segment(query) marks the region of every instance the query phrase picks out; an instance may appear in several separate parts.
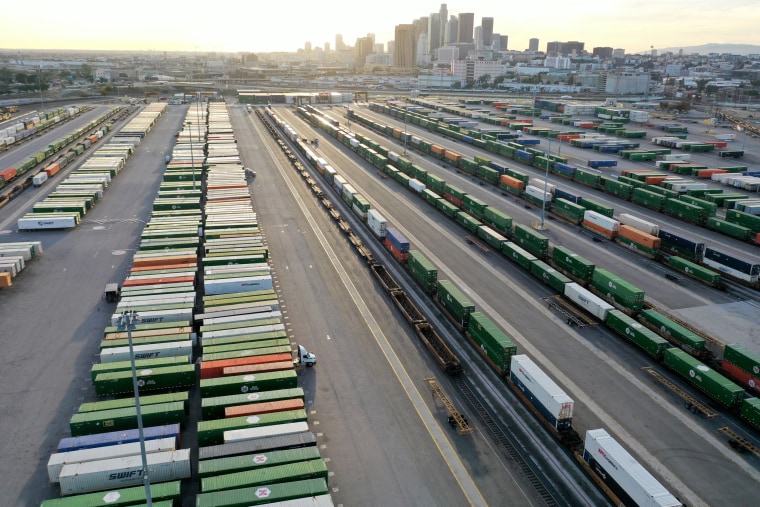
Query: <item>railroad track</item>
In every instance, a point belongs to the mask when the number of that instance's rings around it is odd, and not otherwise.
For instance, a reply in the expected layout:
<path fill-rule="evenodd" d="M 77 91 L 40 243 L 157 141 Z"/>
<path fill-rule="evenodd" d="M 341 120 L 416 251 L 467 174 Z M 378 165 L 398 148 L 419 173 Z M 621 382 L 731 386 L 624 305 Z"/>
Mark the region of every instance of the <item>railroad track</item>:
<path fill-rule="evenodd" d="M 480 400 L 470 388 L 463 375 L 452 379 L 454 383 L 492 438 L 496 440 L 512 463 L 517 466 L 523 475 L 533 487 L 537 494 L 547 506 L 551 507 L 560 505 L 532 467 L 515 446 L 507 433 L 500 427 Z"/>

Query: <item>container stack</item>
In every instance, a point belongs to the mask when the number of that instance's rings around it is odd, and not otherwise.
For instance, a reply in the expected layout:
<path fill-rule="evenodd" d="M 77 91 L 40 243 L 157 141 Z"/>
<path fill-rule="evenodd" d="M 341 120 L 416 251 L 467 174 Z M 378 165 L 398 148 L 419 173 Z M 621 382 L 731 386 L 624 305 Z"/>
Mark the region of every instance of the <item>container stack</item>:
<path fill-rule="evenodd" d="M 12 280 L 25 268 L 26 262 L 31 260 L 43 252 L 41 241 L 34 241 L 30 242 L 0 243 L 0 288 L 12 286 Z"/>
<path fill-rule="evenodd" d="M 196 294 L 195 285 L 198 257 L 198 233 L 201 220 L 199 194 L 195 208 L 166 211 L 160 195 L 155 200 L 151 217 L 142 233 L 140 247 L 134 256 L 131 270 L 124 283 L 116 311 L 100 345 L 100 363 L 93 365 L 90 375 L 100 401 L 83 403 L 70 420 L 71 437 L 63 439 L 47 464 L 50 481 L 59 483 L 64 498 L 42 502 L 45 507 L 104 504 L 103 490 L 112 501 L 145 503 L 136 408 L 134 399 L 129 334 L 132 339 L 148 468 L 154 505 L 169 506 L 180 502 L 180 481 L 191 477 L 190 449 L 180 447 L 180 432 L 186 424 L 189 411 L 189 388 L 196 384 L 196 368 L 192 361 L 194 334 L 192 329 Z M 136 312 L 140 319 L 128 331 L 124 312 Z"/>
<path fill-rule="evenodd" d="M 241 164 L 226 105 L 211 103 L 208 112 L 208 163 L 204 214 L 203 297 L 203 314 L 198 317 L 201 322 L 200 394 L 202 419 L 198 424 L 200 494 L 195 498 L 198 507 L 244 505 L 310 498 L 310 505 L 333 506 L 328 487 L 328 471 L 316 445 L 316 436 L 309 431 L 303 389 L 298 387 L 291 342 L 284 325 L 279 301 L 273 289 L 268 250 L 253 207 L 245 169 Z"/>
<path fill-rule="evenodd" d="M 90 157 L 64 180 L 44 199 L 34 204 L 32 212 L 25 215 L 18 220 L 18 230 L 68 229 L 75 227 L 80 223 L 86 213 L 103 197 L 103 193 L 134 151 L 134 144 L 125 144 L 121 142 L 110 142 L 92 153 Z M 146 135 L 159 119 L 165 108 L 166 104 L 155 104 L 147 107 L 125 126 L 119 134 L 127 132 L 133 137 L 140 139 Z M 34 184 L 40 186 L 47 180 L 53 177 L 69 163 L 69 157 L 62 157 L 47 165 L 39 174 L 35 175 Z M 95 144 L 108 132 L 110 125 L 105 125 L 88 135 L 73 151 L 75 155 Z"/>

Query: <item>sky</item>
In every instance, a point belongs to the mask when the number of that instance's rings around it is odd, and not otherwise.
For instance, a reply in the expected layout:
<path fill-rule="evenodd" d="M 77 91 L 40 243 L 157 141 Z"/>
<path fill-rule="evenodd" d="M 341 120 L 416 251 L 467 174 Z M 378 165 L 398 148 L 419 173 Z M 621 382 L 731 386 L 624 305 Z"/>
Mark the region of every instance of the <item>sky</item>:
<path fill-rule="evenodd" d="M 341 33 L 346 44 L 353 45 L 358 38 L 374 32 L 377 43 L 393 40 L 394 26 L 439 11 L 440 3 L 411 2 L 407 0 L 355 1 L 323 0 L 319 1 L 225 0 L 216 5 L 212 2 L 175 2 L 138 0 L 69 5 L 57 0 L 14 1 L 12 9 L 4 9 L 0 45 L 4 49 L 53 49 L 253 52 L 296 51 L 310 41 L 314 47 L 335 46 L 335 34 Z M 656 48 L 675 48 L 709 43 L 760 44 L 760 10 L 755 0 L 523 0 L 519 1 L 458 0 L 447 3 L 449 15 L 473 11 L 477 27 L 481 17 L 494 17 L 494 32 L 509 36 L 509 49 L 525 50 L 531 37 L 540 38 L 539 50 L 545 50 L 547 41 L 583 41 L 587 50 L 597 46 L 621 47 L 630 53 Z"/>

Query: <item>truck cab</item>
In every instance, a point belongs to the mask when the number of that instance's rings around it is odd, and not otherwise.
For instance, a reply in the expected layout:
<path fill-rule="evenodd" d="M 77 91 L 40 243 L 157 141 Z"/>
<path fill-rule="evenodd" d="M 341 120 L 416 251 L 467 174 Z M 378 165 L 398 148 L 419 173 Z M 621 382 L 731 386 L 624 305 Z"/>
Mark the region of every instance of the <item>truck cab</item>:
<path fill-rule="evenodd" d="M 304 346 L 298 344 L 298 358 L 293 362 L 298 366 L 302 366 L 311 367 L 315 365 L 317 360 L 316 356 L 308 351 Z"/>

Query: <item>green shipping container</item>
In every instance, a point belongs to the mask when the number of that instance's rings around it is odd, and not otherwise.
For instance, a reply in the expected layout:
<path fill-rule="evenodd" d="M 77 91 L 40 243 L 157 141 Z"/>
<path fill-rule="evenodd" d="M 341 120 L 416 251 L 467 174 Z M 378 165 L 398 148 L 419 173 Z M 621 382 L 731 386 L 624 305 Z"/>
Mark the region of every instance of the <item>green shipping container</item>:
<path fill-rule="evenodd" d="M 173 389 L 195 385 L 196 375 L 194 364 L 156 368 L 147 368 L 136 370 L 138 392 Z M 97 375 L 94 383 L 97 396 L 114 395 L 133 392 L 133 382 L 131 369 L 117 372 L 103 373 Z"/>
<path fill-rule="evenodd" d="M 556 246 L 553 251 L 552 259 L 556 266 L 572 276 L 584 282 L 590 282 L 595 268 L 595 264 L 564 247 Z"/>
<path fill-rule="evenodd" d="M 427 186 L 432 190 L 438 194 L 442 194 L 445 190 L 446 185 L 445 180 L 433 174 L 428 173 L 426 179 Z"/>
<path fill-rule="evenodd" d="M 485 202 L 470 195 L 465 195 L 463 205 L 464 210 L 468 211 L 473 215 L 478 218 L 483 218 L 484 210 L 489 206 Z"/>
<path fill-rule="evenodd" d="M 75 414 L 71 417 L 70 424 L 71 436 L 74 437 L 137 428 L 136 407 L 128 407 L 119 409 L 80 413 Z M 149 405 L 140 408 L 144 426 L 158 426 L 178 423 L 183 427 L 186 421 L 186 416 L 183 402 L 168 403 Z"/>
<path fill-rule="evenodd" d="M 431 293 L 435 292 L 437 285 L 437 269 L 419 250 L 410 250 L 408 253 L 407 265 L 414 278 L 422 285 L 426 292 Z"/>
<path fill-rule="evenodd" d="M 573 282 L 569 278 L 542 261 L 536 260 L 530 264 L 530 273 L 535 277 L 541 280 L 556 290 L 561 294 L 564 294 L 565 284 Z"/>
<path fill-rule="evenodd" d="M 670 256 L 667 260 L 668 264 L 679 271 L 714 286 L 720 284 L 721 276 L 720 274 L 709 269 L 682 258 L 677 256 Z"/>
<path fill-rule="evenodd" d="M 605 299 L 612 301 L 625 308 L 636 312 L 640 311 L 643 306 L 645 293 L 642 290 L 610 272 L 603 269 L 595 269 L 592 276 L 592 281 L 594 288 L 602 294 Z"/>
<path fill-rule="evenodd" d="M 203 347 L 212 347 L 237 344 L 242 343 L 256 341 L 267 341 L 273 339 L 281 339 L 287 337 L 287 332 L 283 330 L 277 330 L 273 331 L 270 331 L 258 333 L 251 333 L 215 338 L 207 338 L 202 340 Z M 270 327 L 262 326 L 261 329 L 271 329 Z"/>
<path fill-rule="evenodd" d="M 437 201 L 441 199 L 440 195 L 427 188 L 422 192 L 422 194 L 424 199 L 430 204 L 434 206 L 437 206 Z"/>
<path fill-rule="evenodd" d="M 438 280 L 437 285 L 437 299 L 459 325 L 466 328 L 470 314 L 475 311 L 475 306 L 449 280 Z"/>
<path fill-rule="evenodd" d="M 135 401 L 133 397 L 127 397 L 118 399 L 84 403 L 80 405 L 78 412 L 81 413 L 126 408 L 135 406 Z M 185 391 L 183 392 L 176 392 L 163 394 L 140 396 L 140 406 L 164 403 L 183 402 L 186 413 L 188 410 L 189 393 Z"/>
<path fill-rule="evenodd" d="M 122 507 L 144 505 L 147 501 L 145 493 L 145 486 L 140 486 L 109 490 L 108 496 L 102 492 L 98 492 L 41 501 L 40 507 Z M 173 502 L 179 503 L 181 498 L 180 481 L 160 483 L 151 483 L 150 492 L 152 500 L 159 503 L 154 503 L 154 507 L 172 506 Z"/>
<path fill-rule="evenodd" d="M 573 180 L 579 183 L 596 188 L 599 188 L 601 184 L 601 174 L 583 170 L 584 169 L 577 169 L 574 174 Z"/>
<path fill-rule="evenodd" d="M 702 199 L 688 195 L 680 195 L 678 199 L 685 202 L 702 208 L 707 216 L 714 216 L 717 211 L 717 206 L 715 203 Z"/>
<path fill-rule="evenodd" d="M 700 207 L 681 200 L 669 198 L 665 201 L 664 210 L 663 208 L 664 213 L 691 223 L 700 224 L 704 222 L 705 216 L 705 210 Z"/>
<path fill-rule="evenodd" d="M 267 426 L 297 422 L 304 422 L 308 419 L 305 410 L 293 410 L 280 412 L 260 414 L 253 416 L 247 416 L 205 421 L 198 422 L 198 442 L 200 447 L 215 445 L 219 445 L 224 443 L 223 432 L 231 430 Z"/>
<path fill-rule="evenodd" d="M 553 204 L 553 212 L 562 216 L 577 224 L 583 220 L 585 209 L 582 205 L 577 204 L 562 198 L 557 198 Z"/>
<path fill-rule="evenodd" d="M 302 462 L 316 459 L 320 459 L 320 450 L 315 446 L 301 448 L 271 451 L 231 457 L 198 461 L 198 475 L 201 479 L 209 477 L 251 470 L 255 470 L 293 463 Z"/>
<path fill-rule="evenodd" d="M 297 374 L 292 370 L 225 377 L 205 379 L 200 379 L 200 391 L 202 397 L 214 397 L 232 395 L 243 393 L 284 389 L 288 389 L 297 387 Z"/>
<path fill-rule="evenodd" d="M 604 186 L 605 192 L 616 196 L 629 201 L 633 191 L 633 186 L 629 184 L 611 179 L 605 178 L 604 182 Z"/>
<path fill-rule="evenodd" d="M 741 211 L 733 209 L 726 210 L 726 221 L 749 229 L 754 232 L 760 232 L 760 216 L 754 215 Z"/>
<path fill-rule="evenodd" d="M 437 208 L 443 212 L 447 217 L 452 218 L 459 212 L 459 208 L 457 206 L 442 198 L 437 203 Z"/>
<path fill-rule="evenodd" d="M 633 202 L 654 210 L 659 211 L 663 209 L 666 198 L 665 196 L 646 190 L 642 188 L 638 188 L 633 191 L 631 200 Z"/>
<path fill-rule="evenodd" d="M 477 229 L 482 225 L 480 221 L 466 213 L 462 211 L 458 211 L 454 216 L 455 221 L 460 224 L 464 226 L 469 232 L 473 233 L 477 233 Z"/>
<path fill-rule="evenodd" d="M 742 400 L 740 411 L 741 417 L 747 421 L 753 426 L 758 429 L 760 429 L 760 399 L 756 398 L 750 398 Z"/>
<path fill-rule="evenodd" d="M 729 236 L 745 241 L 749 238 L 751 232 L 748 228 L 738 225 L 713 217 L 709 217 L 706 222 L 706 228 L 717 231 Z"/>
<path fill-rule="evenodd" d="M 584 197 L 580 204 L 586 209 L 594 211 L 610 218 L 613 218 L 614 209 L 608 206 L 602 204 L 590 199 Z"/>
<path fill-rule="evenodd" d="M 195 507 L 250 507 L 256 505 L 265 504 L 329 494 L 327 481 L 323 479 L 311 479 L 270 485 L 263 489 L 256 487 L 234 489 L 208 493 L 201 493 L 196 496 Z"/>
<path fill-rule="evenodd" d="M 279 347 L 287 346 L 288 350 L 292 350 L 291 345 L 291 340 L 286 337 L 272 339 L 255 339 L 248 341 L 244 341 L 220 345 L 203 345 L 203 357 L 234 352 L 242 355 L 233 357 L 242 357 L 254 355 L 265 355 L 272 352 L 268 351 L 263 354 L 256 353 L 255 350 L 264 348 L 269 349 L 275 347 L 279 349 Z"/>
<path fill-rule="evenodd" d="M 730 344 L 725 346 L 723 358 L 726 361 L 734 365 L 743 371 L 753 376 L 758 377 L 760 376 L 760 355 L 742 346 L 734 344 Z"/>
<path fill-rule="evenodd" d="M 516 354 L 517 350 L 516 346 L 509 337 L 494 324 L 483 314 L 479 312 L 473 312 L 470 316 L 467 331 L 472 340 L 476 342 L 480 348 L 494 364 L 501 374 L 505 375 L 509 373 L 511 357 Z"/>
<path fill-rule="evenodd" d="M 507 238 L 503 236 L 490 227 L 484 225 L 478 228 L 477 234 L 479 238 L 484 240 L 492 247 L 499 251 L 501 251 L 502 244 L 507 241 Z"/>
<path fill-rule="evenodd" d="M 135 360 L 135 366 L 137 370 L 189 364 L 189 356 L 182 357 L 172 357 L 151 359 Z M 119 361 L 121 362 L 101 363 L 97 363 L 92 366 L 91 371 L 91 376 L 94 384 L 97 374 L 116 372 L 117 371 L 131 370 L 131 361 Z"/>
<path fill-rule="evenodd" d="M 527 270 L 530 270 L 530 264 L 538 259 L 532 254 L 523 249 L 515 243 L 508 241 L 502 244 L 502 251 L 504 255 L 517 263 Z"/>
<path fill-rule="evenodd" d="M 671 348 L 664 351 L 664 364 L 673 370 L 689 382 L 712 398 L 725 406 L 730 408 L 740 404 L 745 395 L 744 389 L 730 381 L 687 353 L 677 348 Z"/>
<path fill-rule="evenodd" d="M 504 213 L 492 207 L 488 207 L 484 210 L 483 221 L 492 227 L 498 232 L 509 237 L 512 233 L 512 218 Z"/>
<path fill-rule="evenodd" d="M 514 232 L 513 241 L 532 254 L 540 258 L 546 258 L 548 251 L 549 239 L 543 235 L 522 224 L 517 224 L 514 228 Z"/>
<path fill-rule="evenodd" d="M 273 484 L 284 483 L 301 480 L 316 479 L 328 480 L 328 471 L 323 459 L 319 458 L 310 460 L 233 473 L 205 478 L 201 479 L 201 488 L 203 492 L 219 491 L 249 487 L 260 487 Z"/>
<path fill-rule="evenodd" d="M 648 354 L 656 359 L 660 358 L 669 345 L 667 341 L 638 322 L 618 310 L 612 310 L 608 312 L 605 323 L 617 333 L 635 344 Z"/>
<path fill-rule="evenodd" d="M 285 400 L 298 399 L 304 400 L 305 395 L 302 388 L 291 388 L 287 389 L 270 390 L 244 394 L 239 394 L 216 397 L 205 397 L 201 399 L 201 412 L 203 420 L 219 419 L 225 417 L 225 408 L 227 407 Z"/>
<path fill-rule="evenodd" d="M 680 343 L 687 346 L 696 351 L 703 350 L 705 346 L 705 340 L 701 337 L 665 316 L 654 310 L 643 310 L 640 315 L 644 320 L 658 329 L 661 336 L 665 338 L 671 338 Z"/>

